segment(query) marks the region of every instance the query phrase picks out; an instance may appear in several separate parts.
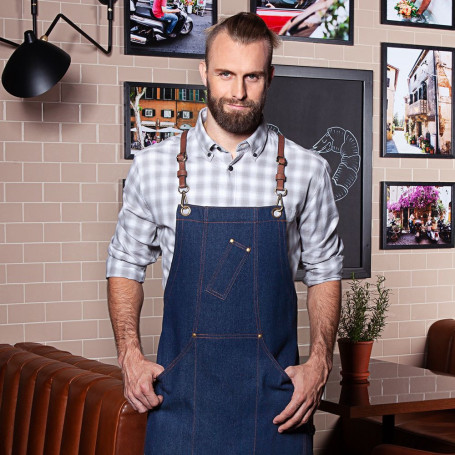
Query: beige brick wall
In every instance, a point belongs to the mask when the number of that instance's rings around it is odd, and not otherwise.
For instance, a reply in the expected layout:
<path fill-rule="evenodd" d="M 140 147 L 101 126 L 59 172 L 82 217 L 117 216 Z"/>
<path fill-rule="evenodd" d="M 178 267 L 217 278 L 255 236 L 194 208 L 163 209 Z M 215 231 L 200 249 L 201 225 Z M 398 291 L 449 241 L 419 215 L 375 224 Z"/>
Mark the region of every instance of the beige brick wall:
<path fill-rule="evenodd" d="M 0 86 L 0 342 L 14 343 L 26 340 L 44 342 L 86 356 L 115 362 L 115 351 L 106 306 L 106 288 L 104 266 L 107 244 L 113 232 L 121 198 L 121 179 L 126 176 L 130 163 L 123 160 L 122 85 L 126 79 L 159 82 L 200 83 L 196 59 L 130 56 L 123 55 L 123 0 L 115 4 L 114 48 L 112 56 L 106 58 L 64 24 L 59 24 L 51 35 L 53 43 L 60 45 L 72 55 L 72 65 L 62 81 L 45 96 L 29 100 L 15 99 Z M 421 362 L 425 335 L 429 325 L 438 318 L 454 317 L 455 254 L 452 250 L 384 251 L 379 249 L 380 180 L 455 180 L 454 160 L 385 159 L 380 157 L 380 41 L 455 46 L 455 32 L 380 25 L 379 0 L 355 0 L 355 47 L 285 41 L 276 52 L 274 63 L 279 64 L 365 69 L 374 70 L 372 274 L 385 274 L 389 286 L 393 287 L 392 306 L 383 338 L 375 343 L 374 355 L 396 361 L 417 364 Z M 104 43 L 106 42 L 105 11 L 96 0 L 40 0 L 38 28 L 42 34 L 57 12 L 63 12 Z M 144 348 L 147 353 L 156 353 L 162 313 L 161 271 L 158 263 L 149 269 L 145 289 L 146 297 L 141 324 Z M 23 31 L 31 27 L 29 0 L 1 0 L 0 5 L 0 36 L 21 42 Z M 304 286 L 297 284 L 300 299 L 299 334 L 302 352 L 307 352 L 309 339 Z M 249 8 L 249 0 L 219 0 L 221 17 Z M 321 446 L 335 420 L 333 416 L 318 413 L 317 446 Z M 4 66 L 12 49 L 0 43 L 0 69 Z"/>

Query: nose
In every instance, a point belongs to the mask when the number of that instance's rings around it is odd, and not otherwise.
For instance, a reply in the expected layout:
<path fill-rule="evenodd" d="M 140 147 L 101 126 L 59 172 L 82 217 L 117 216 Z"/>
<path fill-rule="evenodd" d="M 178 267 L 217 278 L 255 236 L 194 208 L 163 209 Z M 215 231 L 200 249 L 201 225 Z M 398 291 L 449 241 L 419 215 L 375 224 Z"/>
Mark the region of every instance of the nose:
<path fill-rule="evenodd" d="M 232 90 L 232 94 L 233 98 L 235 98 L 239 100 L 243 100 L 246 96 L 246 91 L 245 82 L 242 78 L 238 77 L 240 78 L 236 78 L 233 84 Z"/>

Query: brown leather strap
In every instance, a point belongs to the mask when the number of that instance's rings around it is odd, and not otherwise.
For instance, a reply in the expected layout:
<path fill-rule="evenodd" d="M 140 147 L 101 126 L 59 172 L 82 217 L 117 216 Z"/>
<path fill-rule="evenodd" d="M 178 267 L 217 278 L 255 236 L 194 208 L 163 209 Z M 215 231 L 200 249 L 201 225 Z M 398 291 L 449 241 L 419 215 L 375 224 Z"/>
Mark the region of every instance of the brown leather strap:
<path fill-rule="evenodd" d="M 187 174 L 185 163 L 187 159 L 187 154 L 186 150 L 187 144 L 187 138 L 188 130 L 185 130 L 181 136 L 180 147 L 180 151 L 177 156 L 177 160 L 179 164 L 179 168 L 177 172 L 177 176 L 179 180 L 179 189 L 183 189 L 187 188 L 186 178 Z"/>
<path fill-rule="evenodd" d="M 278 154 L 276 160 L 278 164 L 277 168 L 276 181 L 277 182 L 276 191 L 284 191 L 284 184 L 286 180 L 285 171 L 285 166 L 287 165 L 287 161 L 284 155 L 284 147 L 285 139 L 283 135 L 279 134 L 278 139 Z"/>
<path fill-rule="evenodd" d="M 185 163 L 187 159 L 187 154 L 186 150 L 187 144 L 187 138 L 188 130 L 186 130 L 181 134 L 180 151 L 177 156 L 177 160 L 179 164 L 179 168 L 177 172 L 177 176 L 179 180 L 179 189 L 183 189 L 187 188 L 186 178 L 187 174 Z M 287 161 L 284 155 L 284 146 L 285 140 L 284 136 L 280 134 L 278 137 L 278 154 L 276 160 L 278 164 L 277 169 L 276 180 L 277 184 L 276 189 L 278 191 L 284 191 L 284 184 L 286 180 L 285 171 L 285 166 L 287 165 Z"/>

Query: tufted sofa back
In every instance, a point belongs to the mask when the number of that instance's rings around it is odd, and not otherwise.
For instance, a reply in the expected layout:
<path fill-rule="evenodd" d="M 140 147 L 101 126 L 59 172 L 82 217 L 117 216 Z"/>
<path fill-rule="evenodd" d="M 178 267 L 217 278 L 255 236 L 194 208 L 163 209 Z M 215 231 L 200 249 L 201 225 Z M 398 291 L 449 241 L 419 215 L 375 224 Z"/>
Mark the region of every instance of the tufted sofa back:
<path fill-rule="evenodd" d="M 146 415 L 135 412 L 123 397 L 123 388 L 120 368 L 72 355 L 71 353 L 35 343 L 18 343 L 15 347 L 0 343 L 0 455 L 31 455 L 138 455 L 143 454 L 146 422 Z"/>

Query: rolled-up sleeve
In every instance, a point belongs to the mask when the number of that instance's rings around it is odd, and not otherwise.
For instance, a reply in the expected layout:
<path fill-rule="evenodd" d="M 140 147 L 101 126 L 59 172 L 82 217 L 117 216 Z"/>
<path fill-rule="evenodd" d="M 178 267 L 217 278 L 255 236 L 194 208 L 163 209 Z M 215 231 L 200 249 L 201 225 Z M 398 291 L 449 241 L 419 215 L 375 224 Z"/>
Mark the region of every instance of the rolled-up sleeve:
<path fill-rule="evenodd" d="M 333 194 L 328 164 L 324 161 L 319 173 L 311 178 L 306 200 L 304 204 L 298 226 L 300 234 L 302 248 L 301 259 L 303 266 L 303 281 L 306 285 L 311 286 L 328 281 L 338 280 L 342 279 L 343 255 L 343 244 L 337 233 L 337 228 L 339 217 Z"/>
<path fill-rule="evenodd" d="M 122 277 L 132 279 L 142 283 L 145 279 L 146 267 L 157 260 L 160 250 L 157 233 L 157 225 L 153 222 L 150 210 L 141 192 L 141 179 L 137 160 L 135 159 L 130 169 L 123 193 L 123 205 L 119 215 L 115 233 L 108 248 L 108 256 L 106 264 L 106 277 Z"/>

